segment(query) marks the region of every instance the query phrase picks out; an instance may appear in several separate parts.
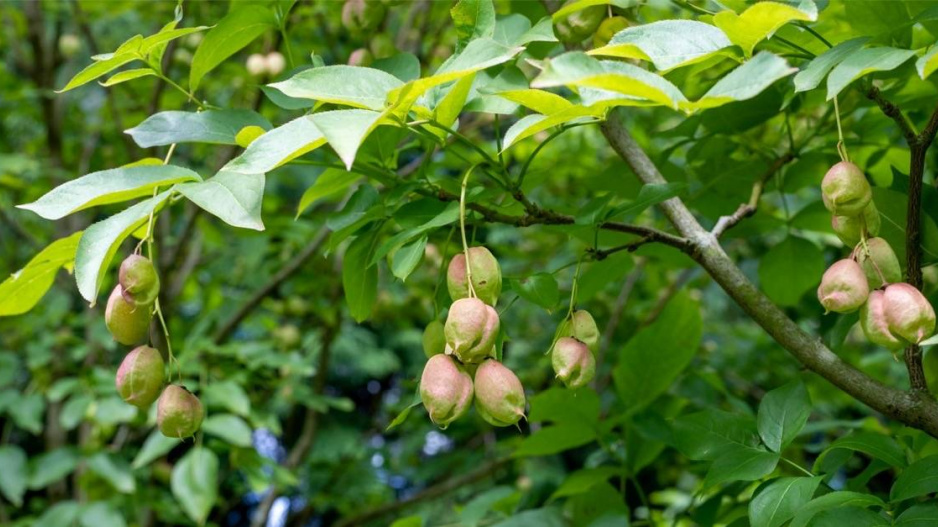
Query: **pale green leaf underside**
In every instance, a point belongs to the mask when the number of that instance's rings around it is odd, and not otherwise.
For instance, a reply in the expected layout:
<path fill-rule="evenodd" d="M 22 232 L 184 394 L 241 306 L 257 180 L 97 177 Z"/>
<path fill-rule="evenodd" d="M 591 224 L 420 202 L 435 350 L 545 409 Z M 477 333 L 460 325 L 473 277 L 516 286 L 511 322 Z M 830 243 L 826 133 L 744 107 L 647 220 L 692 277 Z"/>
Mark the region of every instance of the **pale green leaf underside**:
<path fill-rule="evenodd" d="M 230 162 L 222 169 L 223 171 L 250 174 L 266 173 L 287 162 L 315 149 L 324 144 L 326 140 L 322 133 L 313 120 L 313 116 L 305 115 L 273 129 L 254 140 L 241 155 Z"/>
<path fill-rule="evenodd" d="M 191 201 L 232 226 L 262 231 L 264 227 L 261 217 L 261 209 L 265 184 L 265 174 L 244 174 L 225 171 L 221 171 L 213 177 L 202 182 L 179 185 L 176 189 Z"/>
<path fill-rule="evenodd" d="M 638 26 L 627 28 L 615 34 L 606 46 L 592 50 L 588 54 L 651 61 L 658 70 L 664 71 L 696 63 L 732 45 L 732 43 L 723 31 L 713 25 L 691 20 L 664 20 Z"/>
<path fill-rule="evenodd" d="M 827 91 L 827 100 L 831 100 L 836 96 L 853 81 L 872 73 L 882 71 L 890 71 L 900 66 L 915 55 L 914 51 L 902 49 L 885 47 L 859 49 L 851 53 L 834 68 L 828 76 Z"/>

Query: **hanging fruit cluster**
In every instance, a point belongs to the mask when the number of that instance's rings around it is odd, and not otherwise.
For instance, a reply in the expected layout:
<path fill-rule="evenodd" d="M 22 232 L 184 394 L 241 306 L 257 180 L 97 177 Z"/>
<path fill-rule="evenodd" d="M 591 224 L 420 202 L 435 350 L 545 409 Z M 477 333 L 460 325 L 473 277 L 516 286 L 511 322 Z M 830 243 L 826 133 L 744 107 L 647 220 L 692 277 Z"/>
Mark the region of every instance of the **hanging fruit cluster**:
<path fill-rule="evenodd" d="M 136 347 L 125 356 L 117 372 L 115 381 L 118 392 L 124 401 L 145 411 L 157 400 L 157 422 L 159 430 L 166 436 L 180 439 L 194 435 L 199 428 L 203 418 L 203 408 L 198 398 L 183 387 L 170 384 L 164 388 L 165 374 L 165 363 L 159 351 L 145 344 L 149 339 L 149 329 L 160 290 L 160 280 L 151 260 L 134 253 L 123 261 L 119 270 L 119 281 L 109 297 L 105 312 L 105 320 L 107 328 L 118 343 Z"/>
<path fill-rule="evenodd" d="M 902 271 L 896 254 L 885 239 L 877 237 L 881 222 L 879 214 L 872 199 L 872 190 L 862 171 L 849 161 L 843 161 L 831 167 L 821 183 L 822 197 L 825 207 L 833 214 L 832 225 L 835 232 L 846 245 L 854 247 L 849 257 L 836 262 L 824 273 L 818 291 L 819 301 L 828 312 L 849 313 L 859 310 L 861 328 L 869 341 L 892 350 L 897 350 L 911 344 L 918 344 L 932 335 L 935 329 L 936 317 L 934 309 L 918 289 L 902 281 Z"/>
<path fill-rule="evenodd" d="M 444 325 L 435 320 L 427 326 L 423 338 L 424 350 L 428 357 L 420 382 L 421 398 L 433 422 L 443 428 L 467 413 L 474 398 L 476 410 L 484 420 L 495 426 L 508 426 L 516 424 L 524 415 L 525 405 L 524 390 L 517 376 L 496 359 L 496 343 L 500 328 L 499 314 L 494 307 L 501 292 L 502 280 L 500 267 L 494 256 L 485 247 L 472 247 L 457 255 L 450 262 L 447 273 L 447 289 L 453 301 Z"/>

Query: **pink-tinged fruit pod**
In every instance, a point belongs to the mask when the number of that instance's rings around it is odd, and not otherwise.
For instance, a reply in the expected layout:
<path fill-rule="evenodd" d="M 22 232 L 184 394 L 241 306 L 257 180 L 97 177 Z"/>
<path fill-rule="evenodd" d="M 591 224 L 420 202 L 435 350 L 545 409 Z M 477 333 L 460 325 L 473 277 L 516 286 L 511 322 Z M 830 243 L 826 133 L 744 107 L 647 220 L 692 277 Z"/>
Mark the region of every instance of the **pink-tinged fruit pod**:
<path fill-rule="evenodd" d="M 127 354 L 123 360 L 117 372 L 115 381 L 118 392 L 125 402 L 142 409 L 148 408 L 159 396 L 163 386 L 164 378 L 164 362 L 159 351 L 149 346 L 139 346 Z"/>
<path fill-rule="evenodd" d="M 177 385 L 168 385 L 160 396 L 157 406 L 157 424 L 161 433 L 167 437 L 183 439 L 194 435 L 200 428 L 204 415 L 203 407 L 199 399 L 185 388 Z"/>
<path fill-rule="evenodd" d="M 497 311 L 477 298 L 465 298 L 456 301 L 451 305 L 444 328 L 445 341 L 454 354 L 462 363 L 478 363 L 488 357 L 496 341 L 499 330 L 499 319 Z"/>
<path fill-rule="evenodd" d="M 552 365 L 556 375 L 568 388 L 579 388 L 589 383 L 595 377 L 596 362 L 592 352 L 588 348 L 586 344 L 574 338 L 564 337 L 557 341 L 552 352 Z"/>
<path fill-rule="evenodd" d="M 495 305 L 502 289 L 502 276 L 498 262 L 489 250 L 484 247 L 473 247 L 468 250 L 471 267 L 473 289 L 477 297 L 487 304 L 493 306 Z M 451 259 L 447 272 L 447 285 L 450 296 L 454 301 L 460 299 L 469 297 L 465 254 L 461 252 Z"/>
<path fill-rule="evenodd" d="M 105 311 L 105 323 L 114 340 L 121 344 L 132 346 L 143 343 L 148 339 L 151 316 L 151 306 L 136 305 L 126 300 L 123 295 L 121 286 L 117 285 L 113 290 L 108 300 Z"/>
<path fill-rule="evenodd" d="M 866 241 L 866 248 L 860 247 L 858 251 L 858 262 L 866 275 L 870 289 L 878 289 L 891 283 L 896 283 L 902 281 L 902 271 L 896 254 L 885 239 L 876 237 Z"/>
<path fill-rule="evenodd" d="M 152 304 L 156 299 L 160 290 L 160 281 L 157 273 L 151 261 L 141 255 L 133 254 L 123 261 L 119 269 L 119 282 L 122 288 L 122 294 L 125 300 L 139 306 Z"/>
<path fill-rule="evenodd" d="M 824 177 L 821 184 L 822 196 L 825 207 L 834 214 L 841 216 L 856 216 L 862 214 L 864 209 L 872 201 L 872 193 L 871 188 L 860 168 L 849 162 L 844 161 L 834 165 Z"/>
<path fill-rule="evenodd" d="M 831 221 L 832 227 L 834 231 L 844 244 L 851 247 L 855 246 L 860 242 L 863 230 L 865 227 L 868 237 L 874 237 L 878 235 L 881 227 L 881 216 L 872 199 L 869 204 L 865 207 L 860 215 L 854 216 L 832 216 Z"/>
<path fill-rule="evenodd" d="M 823 275 L 818 291 L 818 297 L 820 302 L 828 312 L 849 313 L 857 310 L 865 303 L 869 294 L 869 286 L 865 275 L 859 264 L 851 259 L 844 259 L 834 263 Z"/>
<path fill-rule="evenodd" d="M 523 417 L 526 403 L 524 391 L 519 379 L 512 371 L 496 360 L 487 360 L 477 367 L 474 380 L 476 408 L 482 418 L 492 425 L 501 427 L 514 425 Z"/>
<path fill-rule="evenodd" d="M 890 285 L 885 289 L 883 299 L 883 308 L 890 331 L 895 335 L 911 343 L 917 344 L 930 337 L 935 332 L 936 317 L 934 309 L 921 292 L 910 284 L 900 282 Z"/>
<path fill-rule="evenodd" d="M 464 415 L 470 407 L 473 397 L 473 383 L 470 374 L 456 361 L 450 356 L 442 354 L 432 356 L 427 362 L 421 376 L 420 387 L 421 399 L 431 419 L 435 424 L 444 429 L 452 422 Z"/>
<path fill-rule="evenodd" d="M 870 292 L 867 302 L 861 307 L 859 321 L 864 334 L 870 342 L 884 347 L 891 350 L 898 350 L 905 346 L 906 342 L 892 333 L 889 326 L 885 312 L 884 297 L 884 291 L 875 290 Z"/>

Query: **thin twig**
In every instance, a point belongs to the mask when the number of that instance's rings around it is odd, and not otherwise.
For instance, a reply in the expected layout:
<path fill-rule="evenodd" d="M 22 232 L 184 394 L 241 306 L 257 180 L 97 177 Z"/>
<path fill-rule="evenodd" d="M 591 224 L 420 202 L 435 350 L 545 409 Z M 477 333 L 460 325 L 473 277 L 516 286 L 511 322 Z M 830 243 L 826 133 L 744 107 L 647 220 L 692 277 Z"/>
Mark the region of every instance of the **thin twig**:
<path fill-rule="evenodd" d="M 792 152 L 788 152 L 777 159 L 760 177 L 753 185 L 751 195 L 748 202 L 740 205 L 732 215 L 721 217 L 711 231 L 711 233 L 715 238 L 719 238 L 727 231 L 735 226 L 743 220 L 755 214 L 766 184 L 784 166 L 795 159 L 796 155 Z"/>

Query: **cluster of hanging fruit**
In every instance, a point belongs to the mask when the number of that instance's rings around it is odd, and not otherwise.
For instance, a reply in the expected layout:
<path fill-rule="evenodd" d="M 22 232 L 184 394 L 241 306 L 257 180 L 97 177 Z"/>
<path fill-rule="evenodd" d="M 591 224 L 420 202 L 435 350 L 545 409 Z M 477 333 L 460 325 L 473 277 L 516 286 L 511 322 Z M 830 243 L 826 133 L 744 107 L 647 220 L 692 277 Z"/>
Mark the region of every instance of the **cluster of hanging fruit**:
<path fill-rule="evenodd" d="M 167 437 L 182 438 L 194 435 L 201 425 L 204 413 L 201 403 L 197 397 L 181 386 L 170 384 L 164 387 L 165 375 L 165 364 L 161 353 L 156 349 L 147 345 L 150 325 L 160 288 L 159 278 L 151 260 L 134 253 L 123 261 L 119 270 L 119 281 L 109 297 L 105 312 L 106 326 L 115 340 L 121 344 L 134 347 L 124 358 L 116 374 L 116 388 L 124 401 L 143 410 L 148 409 L 153 402 L 157 400 L 157 422 L 159 430 Z"/>
<path fill-rule="evenodd" d="M 433 422 L 443 428 L 467 413 L 474 399 L 477 411 L 484 420 L 495 426 L 508 426 L 516 424 L 524 415 L 526 399 L 521 382 L 513 372 L 496 359 L 496 344 L 500 327 L 499 314 L 494 308 L 502 289 L 502 278 L 499 263 L 485 247 L 472 247 L 450 260 L 447 275 L 448 292 L 453 300 L 445 324 L 435 321 L 430 323 L 424 332 L 423 343 L 428 360 L 421 377 L 420 386 L 421 399 Z"/>
<path fill-rule="evenodd" d="M 911 344 L 918 344 L 932 335 L 935 329 L 936 317 L 933 307 L 917 288 L 902 281 L 902 271 L 896 254 L 885 239 L 877 237 L 882 222 L 872 199 L 872 189 L 859 167 L 845 160 L 833 166 L 824 177 L 821 186 L 823 202 L 832 215 L 832 225 L 835 232 L 846 245 L 854 247 L 849 257 L 835 262 L 824 274 L 817 292 L 819 300 L 826 310 L 841 313 L 849 313 L 859 310 L 861 328 L 869 341 L 895 351 Z"/>

